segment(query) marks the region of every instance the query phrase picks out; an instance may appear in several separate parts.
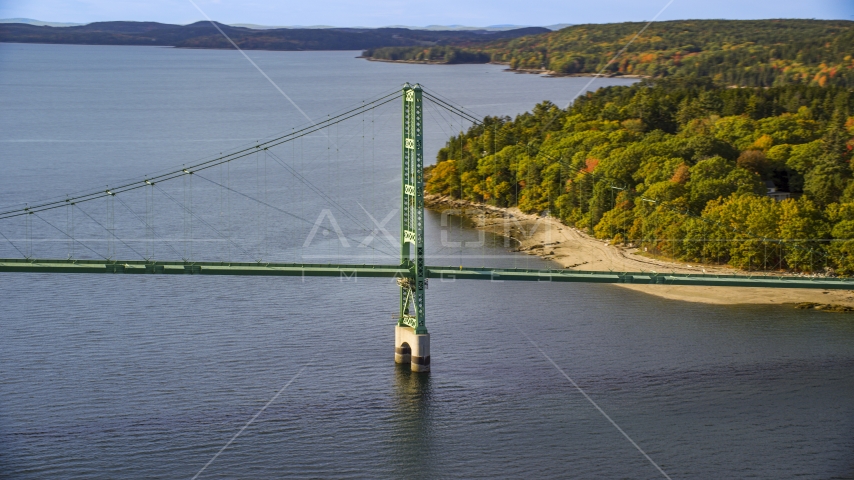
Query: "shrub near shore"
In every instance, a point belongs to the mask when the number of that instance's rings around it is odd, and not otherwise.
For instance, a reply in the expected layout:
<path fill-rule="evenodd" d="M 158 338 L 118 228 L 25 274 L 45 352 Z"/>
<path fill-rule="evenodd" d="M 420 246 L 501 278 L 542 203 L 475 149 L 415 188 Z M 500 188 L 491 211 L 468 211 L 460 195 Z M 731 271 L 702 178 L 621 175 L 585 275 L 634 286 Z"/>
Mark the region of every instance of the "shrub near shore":
<path fill-rule="evenodd" d="M 483 123 L 450 140 L 437 156 L 438 163 L 428 170 L 427 192 L 502 206 L 517 206 L 525 212 L 548 212 L 568 224 L 586 229 L 601 239 L 638 245 L 671 257 L 696 262 L 720 262 L 747 269 L 854 272 L 854 174 L 850 163 L 854 137 L 854 95 L 848 88 L 795 85 L 769 88 L 724 88 L 706 80 L 668 79 L 642 82 L 630 87 L 608 87 L 581 98 L 565 111 L 547 102 L 514 119 L 489 117 Z M 792 197 L 779 202 L 767 196 L 769 186 Z"/>

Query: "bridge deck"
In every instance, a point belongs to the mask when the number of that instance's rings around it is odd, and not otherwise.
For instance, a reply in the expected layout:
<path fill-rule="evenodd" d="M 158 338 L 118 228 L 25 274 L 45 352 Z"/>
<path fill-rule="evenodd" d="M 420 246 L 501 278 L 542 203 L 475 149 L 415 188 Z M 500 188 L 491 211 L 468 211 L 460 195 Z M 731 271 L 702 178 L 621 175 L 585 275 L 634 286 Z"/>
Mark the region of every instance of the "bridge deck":
<path fill-rule="evenodd" d="M 385 278 L 408 277 L 412 274 L 406 267 L 395 265 L 314 264 L 306 263 L 249 263 L 227 262 L 177 262 L 125 261 L 41 259 L 0 259 L 0 272 L 166 274 L 230 275 L 259 276 L 328 276 L 352 279 L 378 277 Z M 712 275 L 647 272 L 618 272 L 559 270 L 546 270 L 427 266 L 427 277 L 444 282 L 462 280 L 610 283 L 631 283 L 635 284 L 791 288 L 830 289 L 854 290 L 854 279 L 771 275 Z"/>

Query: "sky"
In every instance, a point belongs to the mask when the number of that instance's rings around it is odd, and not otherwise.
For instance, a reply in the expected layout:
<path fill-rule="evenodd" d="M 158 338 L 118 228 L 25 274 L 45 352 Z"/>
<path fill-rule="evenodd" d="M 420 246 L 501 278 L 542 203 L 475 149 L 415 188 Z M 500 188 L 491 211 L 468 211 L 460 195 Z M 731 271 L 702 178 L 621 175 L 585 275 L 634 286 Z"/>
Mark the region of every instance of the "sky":
<path fill-rule="evenodd" d="M 455 25 L 482 26 L 506 24 L 525 25 L 539 25 L 622 22 L 651 20 L 670 0 L 432 0 L 428 2 L 393 0 L 297 0 L 284 1 L 232 0 L 192 0 L 212 19 L 228 24 L 247 23 L 266 25 L 318 25 L 374 27 L 392 25 L 426 26 L 431 25 Z M 190 0 L 0 0 L 0 18 L 30 18 L 44 21 L 86 23 L 97 21 L 126 20 L 185 24 L 204 19 Z M 659 16 L 659 20 L 716 18 L 735 19 L 792 18 L 842 19 L 854 21 L 854 0 L 675 0 Z"/>

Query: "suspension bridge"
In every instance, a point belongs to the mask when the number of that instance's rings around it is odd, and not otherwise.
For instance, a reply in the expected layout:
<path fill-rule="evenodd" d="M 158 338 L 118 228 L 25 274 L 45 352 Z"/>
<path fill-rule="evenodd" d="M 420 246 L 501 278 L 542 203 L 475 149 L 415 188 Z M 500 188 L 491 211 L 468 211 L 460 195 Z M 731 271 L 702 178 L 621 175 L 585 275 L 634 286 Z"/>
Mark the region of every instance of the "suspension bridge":
<path fill-rule="evenodd" d="M 665 286 L 703 286 L 830 289 L 854 290 L 854 280 L 846 278 L 807 277 L 780 275 L 721 275 L 642 272 L 612 272 L 557 269 L 503 268 L 425 265 L 424 172 L 424 101 L 454 114 L 462 115 L 460 108 L 416 85 L 405 84 L 403 88 L 291 132 L 189 165 L 113 186 L 0 211 L 0 234 L 7 248 L 18 253 L 19 257 L 0 258 L 0 273 L 66 273 L 273 276 L 363 278 L 394 278 L 400 290 L 395 339 L 395 361 L 410 364 L 413 371 L 430 371 L 430 338 L 426 326 L 425 291 L 431 278 L 446 281 L 465 280 L 647 284 Z M 316 223 L 273 204 L 266 194 L 267 179 L 264 175 L 264 194 L 250 195 L 222 171 L 238 160 L 255 158 L 259 172 L 258 154 L 263 153 L 265 174 L 267 158 L 271 158 L 287 170 L 307 188 L 354 222 L 360 223 L 344 205 L 316 186 L 271 150 L 321 132 L 330 143 L 329 129 L 402 99 L 400 226 L 398 239 L 380 238 L 399 253 L 399 261 L 393 264 L 344 262 L 330 263 L 273 262 L 239 244 L 231 232 L 241 227 L 225 229 L 193 210 L 192 183 L 195 178 L 229 195 L 262 205 L 263 213 L 258 215 L 239 212 L 245 222 L 263 215 L 265 238 L 268 227 L 266 216 L 270 210 L 313 226 L 311 237 L 317 232 L 321 216 Z M 189 230 L 191 238 L 194 224 L 219 235 L 219 245 L 225 245 L 222 261 L 205 261 L 194 259 L 193 242 L 184 242 L 182 253 L 162 231 Z M 67 256 L 41 257 L 34 252 L 35 224 L 57 236 L 68 246 Z M 142 242 L 126 239 L 115 228 L 115 202 L 119 202 L 144 229 L 146 239 Z M 184 219 L 161 226 L 154 220 L 158 211 L 155 194 L 175 205 Z M 94 231 L 106 232 L 107 253 L 99 252 L 90 240 Z M 124 198 L 141 193 L 145 198 L 145 213 L 128 205 Z M 155 243 L 168 248 L 173 259 L 164 261 L 151 248 Z M 179 180 L 184 183 L 183 198 L 162 186 Z M 107 204 L 101 216 L 82 206 L 104 200 Z M 17 238 L 3 234 L 4 226 L 16 221 Z M 343 244 L 347 237 L 330 215 L 331 226 Z M 118 259 L 118 249 L 138 255 L 139 259 Z M 249 257 L 252 261 L 229 261 L 235 254 Z M 65 212 L 66 225 L 63 229 L 56 212 Z M 84 216 L 85 226 L 74 219 L 75 211 Z M 375 233 L 383 226 L 371 216 L 378 228 L 364 228 Z M 360 246 L 376 249 L 367 238 Z"/>

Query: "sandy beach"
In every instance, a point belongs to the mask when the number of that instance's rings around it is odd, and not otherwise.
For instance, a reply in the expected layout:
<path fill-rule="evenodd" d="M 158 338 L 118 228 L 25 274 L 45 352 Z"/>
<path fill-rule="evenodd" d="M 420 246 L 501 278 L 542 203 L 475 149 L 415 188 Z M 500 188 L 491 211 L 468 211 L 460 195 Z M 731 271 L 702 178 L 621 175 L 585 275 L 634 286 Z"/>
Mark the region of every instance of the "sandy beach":
<path fill-rule="evenodd" d="M 518 208 L 506 209 L 433 195 L 425 195 L 426 206 L 433 210 L 455 209 L 475 221 L 477 228 L 499 235 L 512 238 L 519 243 L 518 251 L 551 260 L 566 268 L 578 270 L 609 271 L 643 271 L 722 274 L 741 274 L 745 272 L 722 266 L 680 263 L 652 258 L 638 253 L 638 249 L 611 245 L 594 238 L 579 230 L 565 225 L 554 218 L 522 213 Z M 818 309 L 825 309 L 829 306 L 854 307 L 854 291 L 843 290 L 787 289 L 725 287 L 708 287 L 616 284 L 617 288 L 626 288 L 668 299 L 699 303 L 729 305 L 740 304 L 763 304 L 768 305 L 814 303 Z"/>

